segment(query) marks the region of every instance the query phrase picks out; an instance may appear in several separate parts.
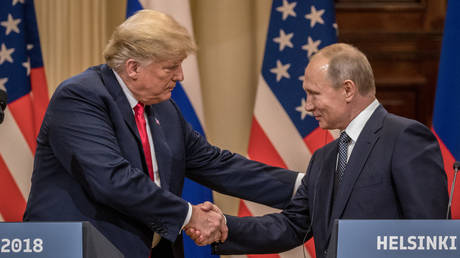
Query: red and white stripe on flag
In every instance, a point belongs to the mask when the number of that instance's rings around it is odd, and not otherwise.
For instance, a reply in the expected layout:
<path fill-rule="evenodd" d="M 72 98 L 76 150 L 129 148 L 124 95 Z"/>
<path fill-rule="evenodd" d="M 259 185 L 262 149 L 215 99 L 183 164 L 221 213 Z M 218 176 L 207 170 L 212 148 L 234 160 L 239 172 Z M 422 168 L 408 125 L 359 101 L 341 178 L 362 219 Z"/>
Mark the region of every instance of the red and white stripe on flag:
<path fill-rule="evenodd" d="M 49 100 L 45 74 L 42 60 L 41 51 L 33 1 L 10 0 L 0 3 L 0 88 L 8 93 L 7 107 L 5 111 L 5 119 L 0 128 L 0 173 L 0 221 L 21 221 L 30 189 L 30 183 L 33 166 L 33 157 L 36 145 L 36 137 Z"/>
<path fill-rule="evenodd" d="M 334 6 L 332 0 L 322 1 L 304 0 L 300 1 L 288 0 L 273 0 L 261 74 L 259 79 L 248 151 L 249 158 L 272 165 L 303 172 L 306 170 L 308 163 L 313 152 L 337 137 L 336 133 L 331 132 L 320 129 L 316 120 L 304 110 L 306 98 L 302 85 L 305 69 L 311 56 L 320 49 L 337 41 Z M 277 210 L 261 205 L 241 200 L 239 210 L 239 216 L 257 216 L 272 212 L 277 212 Z M 274 258 L 303 257 L 303 248 L 306 248 L 310 257 L 315 257 L 313 241 L 309 241 L 304 247 L 299 247 L 283 253 L 266 255 L 248 255 L 249 258 L 267 257 Z"/>

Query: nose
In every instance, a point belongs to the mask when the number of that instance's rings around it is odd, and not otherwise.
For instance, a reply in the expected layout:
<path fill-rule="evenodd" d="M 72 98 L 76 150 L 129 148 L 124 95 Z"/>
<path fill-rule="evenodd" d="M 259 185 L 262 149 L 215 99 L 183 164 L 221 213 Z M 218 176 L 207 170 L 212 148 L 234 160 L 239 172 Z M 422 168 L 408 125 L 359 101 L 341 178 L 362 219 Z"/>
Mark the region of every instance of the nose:
<path fill-rule="evenodd" d="M 182 68 L 182 65 L 179 65 L 175 72 L 174 77 L 173 75 L 173 80 L 176 81 L 182 81 L 184 80 L 184 76 Z"/>
<path fill-rule="evenodd" d="M 312 103 L 311 97 L 308 96 L 308 93 L 306 97 L 305 107 L 304 107 L 307 112 L 312 112 L 314 108 L 314 105 Z"/>

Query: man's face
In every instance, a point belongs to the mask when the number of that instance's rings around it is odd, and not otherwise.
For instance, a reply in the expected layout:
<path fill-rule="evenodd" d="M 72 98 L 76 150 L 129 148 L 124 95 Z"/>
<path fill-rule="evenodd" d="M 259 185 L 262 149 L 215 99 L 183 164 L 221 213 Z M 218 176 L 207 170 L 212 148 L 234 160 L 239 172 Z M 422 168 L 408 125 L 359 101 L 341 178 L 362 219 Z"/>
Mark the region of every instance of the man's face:
<path fill-rule="evenodd" d="M 324 129 L 338 129 L 342 130 L 346 128 L 347 124 L 347 118 L 348 107 L 345 98 L 345 89 L 341 86 L 337 89 L 332 87 L 332 82 L 327 78 L 328 60 L 321 56 L 317 56 L 311 60 L 305 71 L 305 79 L 303 85 L 303 87 L 307 94 L 307 100 L 305 105 L 305 109 L 312 114 L 319 123 L 319 126 Z"/>
<path fill-rule="evenodd" d="M 153 62 L 147 65 L 138 65 L 136 69 L 136 79 L 131 82 L 128 86 L 135 98 L 146 105 L 155 104 L 169 99 L 177 81 L 182 81 L 184 77 L 181 64 L 183 60 L 170 60 L 158 62 Z"/>

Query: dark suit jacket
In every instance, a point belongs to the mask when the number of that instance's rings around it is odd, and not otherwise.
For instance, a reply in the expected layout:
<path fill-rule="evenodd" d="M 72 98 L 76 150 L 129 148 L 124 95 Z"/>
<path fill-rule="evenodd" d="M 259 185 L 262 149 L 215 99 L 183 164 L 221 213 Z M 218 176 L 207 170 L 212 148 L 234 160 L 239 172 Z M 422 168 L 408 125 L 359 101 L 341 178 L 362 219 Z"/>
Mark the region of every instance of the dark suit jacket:
<path fill-rule="evenodd" d="M 93 67 L 78 75 L 63 82 L 55 92 L 50 102 L 38 137 L 31 190 L 24 217 L 25 221 L 90 221 L 127 257 L 148 257 L 154 231 L 175 244 L 171 247 L 177 257 L 182 257 L 182 242 L 179 233 L 188 211 L 187 202 L 180 198 L 185 177 L 223 193 L 279 207 L 286 206 L 292 196 L 296 173 L 250 161 L 241 156 L 211 145 L 185 122 L 178 108 L 172 100 L 149 106 L 146 110 L 154 144 L 162 188 L 157 187 L 149 178 L 141 142 L 132 110 L 111 69 L 105 65 Z"/>
<path fill-rule="evenodd" d="M 337 140 L 316 151 L 311 160 L 305 177 L 293 200 L 282 213 L 263 216 L 242 218 L 227 217 L 230 236 L 224 244 L 214 246 L 214 251 L 219 254 L 242 253 L 267 253 L 284 251 L 300 245 L 314 235 L 317 257 L 323 257 L 326 253 L 335 219 L 438 219 L 445 218 L 448 200 L 447 181 L 438 142 L 428 128 L 418 122 L 390 114 L 381 105 L 376 110 L 366 124 L 356 142 L 344 173 L 343 181 L 334 200 L 333 196 L 334 174 L 337 157 Z"/>

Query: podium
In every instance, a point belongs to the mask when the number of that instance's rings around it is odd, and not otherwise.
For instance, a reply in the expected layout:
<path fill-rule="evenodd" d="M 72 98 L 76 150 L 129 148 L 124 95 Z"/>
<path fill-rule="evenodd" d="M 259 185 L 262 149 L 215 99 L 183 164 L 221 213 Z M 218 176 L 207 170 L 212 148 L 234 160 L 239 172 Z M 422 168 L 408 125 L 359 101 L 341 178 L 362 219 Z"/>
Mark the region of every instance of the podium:
<path fill-rule="evenodd" d="M 335 224 L 327 254 L 327 258 L 367 258 L 371 257 L 376 258 L 397 258 L 429 258 L 460 257 L 460 220 L 337 220 Z"/>
<path fill-rule="evenodd" d="M 0 257 L 11 257 L 24 258 L 47 257 L 86 258 L 104 258 L 108 257 L 121 258 L 125 256 L 89 222 L 8 222 L 0 223 Z"/>

